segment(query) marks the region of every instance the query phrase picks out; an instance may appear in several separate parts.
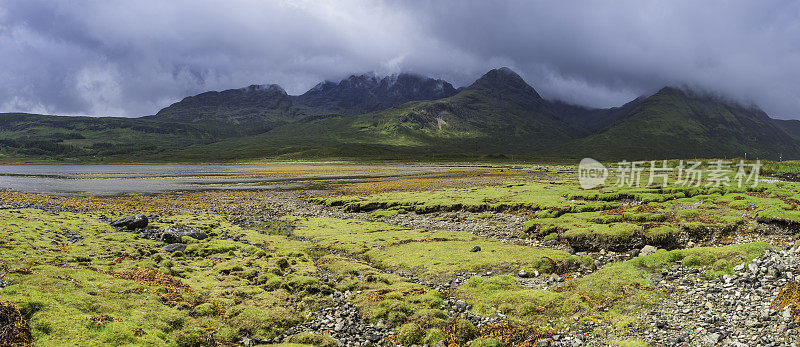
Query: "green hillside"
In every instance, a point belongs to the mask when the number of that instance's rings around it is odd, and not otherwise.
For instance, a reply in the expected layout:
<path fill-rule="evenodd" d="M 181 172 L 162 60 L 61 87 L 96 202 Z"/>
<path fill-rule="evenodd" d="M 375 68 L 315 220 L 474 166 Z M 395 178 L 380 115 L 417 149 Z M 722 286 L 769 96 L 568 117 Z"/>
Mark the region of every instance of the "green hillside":
<path fill-rule="evenodd" d="M 796 140 L 780 127 L 760 109 L 742 106 L 714 97 L 668 87 L 642 101 L 625 116 L 598 133 L 572 142 L 554 151 L 563 155 L 590 156 L 607 159 L 630 159 L 721 157 L 741 157 L 746 154 L 751 158 L 777 159 L 781 152 L 785 157 L 797 157 L 800 149 Z"/>
<path fill-rule="evenodd" d="M 773 119 L 773 122 L 780 128 L 795 139 L 800 141 L 800 120 L 787 120 Z"/>
<path fill-rule="evenodd" d="M 215 138 L 206 131 L 187 124 L 169 123 L 145 119 L 106 117 L 76 117 L 40 115 L 17 113 L 0 114 L 0 161 L 35 161 L 40 160 L 73 161 L 135 161 L 139 158 L 154 157 L 178 147 L 213 142 Z"/>

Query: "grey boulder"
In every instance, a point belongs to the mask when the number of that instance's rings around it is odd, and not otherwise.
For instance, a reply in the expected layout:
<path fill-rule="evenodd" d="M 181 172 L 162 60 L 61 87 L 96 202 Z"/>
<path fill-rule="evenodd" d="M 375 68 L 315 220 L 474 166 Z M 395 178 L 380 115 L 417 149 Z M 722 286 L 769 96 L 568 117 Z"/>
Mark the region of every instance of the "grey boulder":
<path fill-rule="evenodd" d="M 200 240 L 207 238 L 207 235 L 202 231 L 198 229 L 190 227 L 180 226 L 169 226 L 162 231 L 161 237 L 161 241 L 171 244 L 182 243 L 182 238 L 186 236 Z"/>
<path fill-rule="evenodd" d="M 120 218 L 111 222 L 110 225 L 114 227 L 120 228 L 124 228 L 130 230 L 145 228 L 148 224 L 149 221 L 146 215 L 142 214 L 135 214 Z"/>

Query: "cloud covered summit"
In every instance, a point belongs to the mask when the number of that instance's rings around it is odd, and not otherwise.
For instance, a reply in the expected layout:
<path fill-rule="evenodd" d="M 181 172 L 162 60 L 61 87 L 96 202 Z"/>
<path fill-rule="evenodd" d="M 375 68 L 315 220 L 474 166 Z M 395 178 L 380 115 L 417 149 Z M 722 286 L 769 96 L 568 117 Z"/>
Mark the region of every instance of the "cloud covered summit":
<path fill-rule="evenodd" d="M 259 84 L 281 84 L 291 95 L 303 92 L 322 80 L 339 80 L 354 73 L 373 71 L 380 75 L 407 71 L 446 80 L 457 86 L 465 86 L 490 68 L 509 65 L 546 97 L 594 107 L 615 106 L 668 85 L 686 85 L 759 106 L 775 117 L 800 118 L 800 70 L 795 67 L 800 55 L 800 3 L 789 1 L 760 2 L 744 1 L 672 1 L 668 2 L 610 1 L 559 2 L 395 1 L 197 1 L 76 2 L 0 0 L 0 112 L 20 111 L 52 114 L 138 116 L 152 114 L 187 95 Z"/>

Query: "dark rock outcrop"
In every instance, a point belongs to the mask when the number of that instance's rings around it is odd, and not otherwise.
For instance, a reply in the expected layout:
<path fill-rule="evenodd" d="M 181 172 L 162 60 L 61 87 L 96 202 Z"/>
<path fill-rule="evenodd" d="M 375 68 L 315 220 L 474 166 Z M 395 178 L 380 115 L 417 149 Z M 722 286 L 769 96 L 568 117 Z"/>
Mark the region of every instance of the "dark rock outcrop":
<path fill-rule="evenodd" d="M 149 221 L 146 215 L 142 214 L 135 214 L 120 218 L 111 222 L 110 225 L 117 228 L 122 228 L 130 230 L 134 230 L 144 228 L 148 225 Z"/>

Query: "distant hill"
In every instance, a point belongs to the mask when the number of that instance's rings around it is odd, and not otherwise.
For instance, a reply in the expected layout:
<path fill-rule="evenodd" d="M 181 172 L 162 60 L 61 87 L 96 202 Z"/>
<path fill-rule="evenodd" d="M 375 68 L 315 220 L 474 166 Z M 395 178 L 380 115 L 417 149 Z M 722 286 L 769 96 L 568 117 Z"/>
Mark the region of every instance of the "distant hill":
<path fill-rule="evenodd" d="M 212 91 L 188 97 L 161 110 L 154 116 L 142 117 L 154 120 L 173 123 L 186 123 L 201 126 L 220 136 L 248 135 L 262 133 L 276 127 L 296 120 L 302 113 L 294 105 L 291 98 L 279 85 L 252 85 L 246 88 L 226 90 L 221 92 Z"/>
<path fill-rule="evenodd" d="M 102 160 L 106 158 L 118 158 L 125 161 L 133 161 L 140 157 L 154 157 L 177 148 L 195 144 L 203 144 L 215 141 L 214 136 L 204 130 L 189 124 L 176 124 L 138 118 L 53 116 L 18 113 L 0 114 L 0 161 L 6 157 L 15 157 L 21 160 L 66 160 L 70 158 L 76 160 Z"/>
<path fill-rule="evenodd" d="M 606 158 L 624 158 L 629 159 L 739 157 L 744 156 L 777 159 L 779 154 L 789 157 L 797 157 L 800 152 L 800 143 L 785 130 L 792 125 L 781 125 L 758 108 L 744 106 L 709 95 L 670 87 L 667 87 L 639 102 L 622 117 L 598 133 L 573 141 L 555 153 Z"/>
<path fill-rule="evenodd" d="M 775 120 L 754 106 L 746 106 L 698 92 L 669 87 L 616 108 L 596 109 L 543 99 L 536 90 L 508 68 L 490 70 L 469 86 L 459 89 L 444 81 L 406 73 L 379 78 L 372 74 L 353 75 L 337 83 L 326 81 L 298 96 L 288 95 L 279 85 L 260 85 L 190 96 L 163 109 L 155 115 L 140 118 L 86 117 L 65 117 L 23 114 L 0 114 L 0 160 L 8 162 L 27 160 L 84 161 L 215 161 L 263 158 L 328 158 L 428 160 L 484 158 L 555 159 L 575 159 L 587 156 L 599 159 L 645 159 L 744 156 L 771 159 L 800 159 L 800 121 Z"/>
<path fill-rule="evenodd" d="M 451 85 L 445 81 L 404 73 L 379 79 L 372 74 L 354 75 L 337 83 L 327 81 L 319 84 L 302 95 L 290 96 L 279 85 L 252 85 L 246 88 L 226 90 L 221 92 L 212 91 L 188 97 L 161 110 L 156 115 L 143 118 L 168 122 L 193 124 L 206 127 L 209 131 L 221 137 L 227 137 L 258 134 L 266 132 L 276 127 L 290 123 L 307 116 L 324 115 L 355 115 L 392 107 L 409 101 L 438 99 L 450 96 L 457 92 Z"/>

